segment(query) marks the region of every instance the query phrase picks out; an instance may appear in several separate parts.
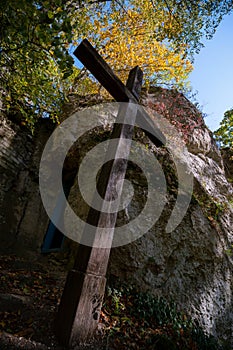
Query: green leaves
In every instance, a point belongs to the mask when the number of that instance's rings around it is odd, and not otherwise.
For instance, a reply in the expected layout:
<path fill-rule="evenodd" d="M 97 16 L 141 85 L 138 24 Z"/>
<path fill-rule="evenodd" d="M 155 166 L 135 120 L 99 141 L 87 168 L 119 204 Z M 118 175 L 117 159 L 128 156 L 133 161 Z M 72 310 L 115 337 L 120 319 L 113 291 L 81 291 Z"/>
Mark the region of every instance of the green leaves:
<path fill-rule="evenodd" d="M 48 13 L 48 18 L 51 19 L 55 18 L 54 17 L 54 13 L 52 11 L 48 11 L 47 15 Z"/>
<path fill-rule="evenodd" d="M 1 22 L 0 33 L 0 85 L 2 90 L 3 105 L 9 114 L 16 115 L 32 127 L 36 120 L 44 116 L 58 119 L 64 102 L 71 91 L 82 95 L 98 92 L 98 84 L 84 71 L 73 67 L 74 62 L 68 51 L 71 45 L 77 45 L 86 36 L 101 53 L 116 72 L 124 79 L 131 67 L 138 64 L 143 68 L 146 85 L 157 84 L 182 88 L 186 83 L 188 75 L 192 68 L 190 61 L 194 52 L 202 48 L 201 39 L 205 35 L 211 38 L 223 16 L 233 10 L 233 3 L 229 0 L 220 1 L 158 0 L 103 1 L 47 0 L 30 1 L 26 0 L 1 0 L 0 5 L 0 18 Z"/>
<path fill-rule="evenodd" d="M 231 147 L 229 148 L 233 149 L 233 109 L 230 109 L 224 113 L 224 117 L 220 124 L 220 128 L 216 131 L 214 133 L 216 140 L 219 141 L 221 146 L 224 147 Z"/>
<path fill-rule="evenodd" d="M 0 75 L 1 85 L 4 91 L 5 101 L 10 101 L 9 113 L 17 115 L 24 121 L 32 126 L 37 119 L 44 116 L 50 116 L 57 119 L 66 94 L 66 88 L 65 84 L 61 82 L 64 74 L 66 78 L 72 73 L 73 60 L 67 52 L 67 48 L 71 40 L 71 26 L 69 22 L 68 14 L 60 0 L 55 0 L 52 2 L 46 1 L 30 2 L 26 0 L 19 1 L 10 0 L 1 4 L 1 17 L 2 21 L 1 32 L 1 53 L 0 64 L 3 73 Z"/>
<path fill-rule="evenodd" d="M 108 286 L 102 311 L 101 317 L 101 321 L 105 326 L 109 344 L 112 349 L 122 350 L 125 349 L 139 350 L 143 349 L 150 350 L 160 350 L 164 349 L 175 350 L 204 350 L 209 349 L 224 350 L 217 342 L 215 338 L 206 335 L 202 329 L 193 321 L 183 313 L 178 310 L 176 304 L 161 297 L 155 297 L 148 293 L 142 293 L 134 287 L 122 283 L 118 280 L 110 281 L 110 287 Z"/>

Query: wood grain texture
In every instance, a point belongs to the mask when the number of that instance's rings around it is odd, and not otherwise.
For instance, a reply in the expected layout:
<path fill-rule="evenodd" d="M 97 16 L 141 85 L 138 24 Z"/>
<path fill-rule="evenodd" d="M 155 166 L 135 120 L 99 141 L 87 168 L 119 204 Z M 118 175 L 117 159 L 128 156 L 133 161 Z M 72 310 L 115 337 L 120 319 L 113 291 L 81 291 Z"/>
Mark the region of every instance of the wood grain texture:
<path fill-rule="evenodd" d="M 118 116 L 114 125 L 106 157 L 106 159 L 112 159 L 105 163 L 101 169 L 97 185 L 99 195 L 107 202 L 101 204 L 100 212 L 90 207 L 87 222 L 94 227 L 94 233 L 91 242 L 93 246 L 87 246 L 81 243 L 79 246 L 76 259 L 73 270 L 68 273 L 56 320 L 56 333 L 61 343 L 73 347 L 79 343 L 85 342 L 92 337 L 97 326 L 105 288 L 105 279 L 117 215 L 118 210 L 118 206 L 114 207 L 115 212 L 113 213 L 106 211 L 106 203 L 109 203 L 109 208 L 111 208 L 111 201 L 119 200 L 121 196 L 123 182 L 127 167 L 127 161 L 130 151 L 133 131 L 138 109 L 135 103 L 136 98 L 132 95 L 127 104 L 123 104 L 119 106 Z M 133 90 L 135 95 L 139 97 L 142 81 L 142 72 L 138 66 L 130 72 L 127 86 Z M 85 225 L 83 236 L 90 235 L 90 229 L 88 225 Z M 102 233 L 102 228 L 107 228 L 105 234 Z M 121 184 L 116 192 L 117 184 Z M 93 202 L 97 201 L 94 195 Z M 102 246 L 108 248 L 99 248 Z"/>
<path fill-rule="evenodd" d="M 87 39 L 84 39 L 76 49 L 73 53 L 94 76 L 101 84 L 111 95 L 117 102 L 129 102 L 129 101 L 137 103 L 139 99 L 141 88 L 140 86 L 142 78 L 142 71 L 138 66 L 132 69 L 129 75 L 126 87 L 123 83 L 115 74 L 111 68 L 99 54 L 95 48 L 91 45 Z M 142 120 L 139 125 L 144 125 L 144 130 L 146 134 L 153 143 L 158 147 L 165 145 L 166 141 L 164 136 L 159 129 L 156 128 L 153 122 L 145 110 L 140 109 L 136 118 Z"/>

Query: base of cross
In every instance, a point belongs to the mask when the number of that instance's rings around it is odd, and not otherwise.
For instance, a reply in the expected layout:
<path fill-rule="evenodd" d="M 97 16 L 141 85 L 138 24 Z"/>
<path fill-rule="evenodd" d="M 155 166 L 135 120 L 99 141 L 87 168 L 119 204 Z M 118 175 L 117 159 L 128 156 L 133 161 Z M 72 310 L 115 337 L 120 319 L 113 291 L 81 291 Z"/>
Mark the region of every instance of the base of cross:
<path fill-rule="evenodd" d="M 68 274 L 65 286 L 60 304 L 55 326 L 56 335 L 60 343 L 71 348 L 91 340 L 93 336 L 93 331 L 97 326 L 99 320 L 106 282 L 106 278 L 103 276 L 99 276 L 92 274 L 79 272 L 81 271 L 71 270 Z"/>

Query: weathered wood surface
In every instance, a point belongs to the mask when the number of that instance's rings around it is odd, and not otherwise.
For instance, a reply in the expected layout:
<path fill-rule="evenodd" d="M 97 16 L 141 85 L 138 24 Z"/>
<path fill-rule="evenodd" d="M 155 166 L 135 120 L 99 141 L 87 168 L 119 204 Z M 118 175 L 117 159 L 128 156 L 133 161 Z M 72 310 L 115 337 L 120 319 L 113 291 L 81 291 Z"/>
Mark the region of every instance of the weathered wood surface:
<path fill-rule="evenodd" d="M 130 150 L 130 140 L 132 139 L 135 119 L 137 114 L 137 106 L 134 104 L 122 104 L 114 125 L 110 140 L 118 140 L 114 144 L 112 143 L 107 152 L 106 159 L 109 159 L 109 152 L 113 160 L 105 163 L 101 170 L 97 185 L 98 191 L 101 197 L 110 203 L 116 199 L 121 197 L 122 188 L 118 186 L 118 192 L 116 192 L 116 186 L 124 180 L 127 167 L 127 161 Z M 96 227 L 95 237 L 93 241 L 93 248 L 84 245 L 79 246 L 77 258 L 74 268 L 80 271 L 85 272 L 85 271 L 99 275 L 105 275 L 107 269 L 107 265 L 110 249 L 102 249 L 94 248 L 96 246 L 111 246 L 111 242 L 113 238 L 114 229 L 117 216 L 117 207 L 115 213 L 106 213 L 106 208 L 102 207 L 100 211 L 95 210 L 93 205 L 89 211 L 87 218 L 87 222 L 95 227 Z M 140 84 L 138 84 L 139 76 L 142 84 L 142 71 L 137 67 L 130 71 L 129 78 L 133 80 L 128 80 L 127 84 L 130 88 L 138 85 L 138 92 L 140 89 Z M 98 228 L 108 227 L 109 228 L 107 237 L 103 237 L 98 231 Z M 89 233 L 87 228 L 86 232 L 84 228 L 84 236 Z M 127 124 L 129 120 L 131 124 Z"/>
<path fill-rule="evenodd" d="M 64 344 L 72 347 L 91 338 L 98 323 L 106 282 L 105 278 L 117 214 L 117 207 L 114 213 L 110 213 L 106 211 L 106 207 L 102 207 L 99 212 L 91 207 L 88 214 L 87 222 L 95 227 L 95 233 L 93 237 L 93 246 L 79 245 L 76 259 L 73 270 L 69 272 L 59 308 L 56 324 L 56 332 L 61 342 Z M 116 185 L 120 181 L 124 179 L 127 166 L 127 161 L 130 150 L 130 142 L 132 138 L 134 125 L 137 114 L 137 105 L 135 102 L 139 96 L 142 83 L 142 72 L 139 67 L 136 67 L 130 72 L 125 91 L 129 89 L 134 92 L 134 96 L 131 94 L 128 100 L 129 104 L 121 104 L 116 121 L 114 125 L 106 160 L 109 152 L 112 160 L 107 162 L 102 168 L 98 179 L 97 187 L 102 198 L 108 202 L 111 207 L 111 201 L 121 197 L 122 187 L 118 187 L 118 191 L 116 194 Z M 101 59 L 101 67 L 97 64 L 99 75 L 104 76 L 104 79 L 112 80 L 108 68 L 106 74 L 100 71 L 105 69 L 105 62 Z M 102 227 L 108 227 L 106 236 L 100 233 Z M 90 234 L 87 224 L 82 235 Z M 96 60 L 92 57 L 91 65 L 95 65 Z M 117 139 L 113 146 L 111 141 Z M 98 248 L 100 245 L 109 248 Z"/>
<path fill-rule="evenodd" d="M 131 101 L 137 103 L 141 91 L 135 92 L 137 88 L 137 83 L 135 82 L 135 86 L 131 89 L 124 85 L 122 81 L 117 77 L 111 68 L 98 53 L 92 46 L 87 39 L 84 39 L 77 48 L 74 52 L 74 54 L 83 64 L 95 77 L 101 84 L 113 97 L 116 101 L 121 102 L 127 102 Z M 140 109 L 137 115 L 137 119 L 141 119 L 142 121 L 139 125 L 143 124 L 145 128 L 144 130 L 147 135 L 153 143 L 157 146 L 161 146 L 166 143 L 166 139 L 159 129 L 157 129 L 153 122 L 145 110 Z"/>

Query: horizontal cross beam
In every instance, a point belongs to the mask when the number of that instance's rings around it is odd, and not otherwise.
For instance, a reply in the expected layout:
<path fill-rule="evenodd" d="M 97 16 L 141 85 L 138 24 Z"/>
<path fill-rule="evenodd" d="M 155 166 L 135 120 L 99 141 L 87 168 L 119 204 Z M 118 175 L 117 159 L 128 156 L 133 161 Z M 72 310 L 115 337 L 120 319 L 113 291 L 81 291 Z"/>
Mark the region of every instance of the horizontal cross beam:
<path fill-rule="evenodd" d="M 115 74 L 111 68 L 99 54 L 97 51 L 90 43 L 87 39 L 84 39 L 76 49 L 74 52 L 74 54 L 112 96 L 117 102 L 129 102 L 129 101 L 137 103 L 137 99 L 139 95 L 135 95 L 135 88 L 131 92 Z M 145 127 L 144 131 L 153 143 L 157 146 L 161 146 L 166 143 L 166 139 L 160 130 L 156 128 L 153 122 L 145 110 L 140 109 L 137 115 L 136 120 L 136 124 L 138 119 L 143 121 L 137 124 L 142 125 Z"/>

